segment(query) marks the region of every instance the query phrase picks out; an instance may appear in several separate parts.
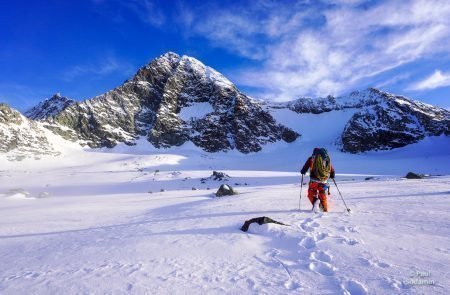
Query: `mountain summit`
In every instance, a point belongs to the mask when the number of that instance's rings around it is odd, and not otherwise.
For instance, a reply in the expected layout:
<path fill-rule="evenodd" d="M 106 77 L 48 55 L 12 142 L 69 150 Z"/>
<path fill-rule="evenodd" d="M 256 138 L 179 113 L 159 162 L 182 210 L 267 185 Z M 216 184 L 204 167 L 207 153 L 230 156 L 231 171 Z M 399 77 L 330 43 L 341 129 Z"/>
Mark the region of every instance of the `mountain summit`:
<path fill-rule="evenodd" d="M 70 104 L 56 113 L 32 111 L 27 113 L 45 122 L 46 127 L 68 139 L 78 141 L 91 147 L 112 147 L 121 141 L 132 146 L 140 136 L 145 136 L 155 147 L 162 148 L 181 145 L 189 140 L 207 152 L 215 152 L 235 149 L 244 153 L 261 151 L 263 145 L 281 140 L 288 142 L 294 141 L 300 135 L 290 129 L 277 123 L 272 116 L 257 103 L 239 91 L 234 84 L 212 68 L 206 66 L 194 58 L 169 52 L 155 59 L 137 71 L 136 75 L 122 85 L 104 94 L 83 102 Z M 49 114 L 44 118 L 36 114 Z"/>
<path fill-rule="evenodd" d="M 59 93 L 55 93 L 52 97 L 45 100 L 40 103 L 36 106 L 30 109 L 23 114 L 30 119 L 35 120 L 40 120 L 48 118 L 56 115 L 62 111 L 69 106 L 77 103 L 73 100 L 63 96 Z"/>

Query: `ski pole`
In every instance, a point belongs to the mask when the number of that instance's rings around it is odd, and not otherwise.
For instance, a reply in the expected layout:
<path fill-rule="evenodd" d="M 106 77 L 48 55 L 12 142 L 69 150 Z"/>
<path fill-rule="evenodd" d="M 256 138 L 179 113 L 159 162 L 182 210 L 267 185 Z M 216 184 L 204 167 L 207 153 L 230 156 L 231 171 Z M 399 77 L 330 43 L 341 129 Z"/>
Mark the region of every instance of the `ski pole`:
<path fill-rule="evenodd" d="M 351 211 L 347 206 L 341 193 L 334 178 L 333 177 L 333 181 L 336 187 L 343 202 L 347 210 L 347 212 L 350 212 Z"/>
<path fill-rule="evenodd" d="M 301 182 L 301 188 L 300 192 L 299 205 L 299 210 L 301 210 L 301 199 L 302 193 L 303 179 L 303 175 L 302 173 Z"/>

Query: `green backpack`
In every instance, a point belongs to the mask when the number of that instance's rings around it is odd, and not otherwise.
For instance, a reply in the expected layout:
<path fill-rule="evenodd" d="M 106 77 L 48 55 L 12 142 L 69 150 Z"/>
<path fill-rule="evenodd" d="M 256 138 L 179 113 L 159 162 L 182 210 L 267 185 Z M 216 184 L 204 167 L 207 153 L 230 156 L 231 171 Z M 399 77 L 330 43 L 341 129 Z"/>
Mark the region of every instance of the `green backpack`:
<path fill-rule="evenodd" d="M 325 181 L 329 178 L 331 170 L 331 161 L 327 151 L 325 148 L 315 148 L 313 154 L 312 159 L 312 163 L 310 168 L 311 174 L 313 176 L 321 181 Z"/>

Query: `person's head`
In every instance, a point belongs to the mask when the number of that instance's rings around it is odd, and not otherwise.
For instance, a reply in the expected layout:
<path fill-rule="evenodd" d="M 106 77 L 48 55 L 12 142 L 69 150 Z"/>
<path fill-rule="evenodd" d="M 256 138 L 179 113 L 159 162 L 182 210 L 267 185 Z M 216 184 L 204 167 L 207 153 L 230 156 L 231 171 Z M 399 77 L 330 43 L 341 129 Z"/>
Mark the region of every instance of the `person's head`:
<path fill-rule="evenodd" d="M 316 149 L 315 147 L 312 154 L 315 155 L 320 151 L 320 148 L 316 147 Z"/>

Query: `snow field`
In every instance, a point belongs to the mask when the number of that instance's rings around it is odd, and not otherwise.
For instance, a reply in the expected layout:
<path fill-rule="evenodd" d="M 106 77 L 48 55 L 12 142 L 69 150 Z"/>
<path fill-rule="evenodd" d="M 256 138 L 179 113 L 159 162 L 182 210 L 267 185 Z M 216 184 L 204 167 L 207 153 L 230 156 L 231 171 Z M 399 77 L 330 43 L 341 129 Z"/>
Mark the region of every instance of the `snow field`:
<path fill-rule="evenodd" d="M 220 182 L 211 180 L 201 183 L 201 179 L 211 175 L 212 169 L 224 163 L 220 155 L 170 154 L 141 155 L 74 152 L 72 160 L 68 155 L 63 166 L 50 161 L 38 166 L 29 166 L 31 162 L 16 163 L 16 168 L 1 171 L 0 198 L 0 254 L 2 263 L 0 267 L 0 294 L 106 293 L 111 294 L 287 294 L 445 294 L 450 286 L 450 257 L 449 216 L 450 178 L 446 176 L 417 180 L 407 180 L 394 176 L 381 176 L 369 181 L 364 180 L 365 175 L 338 175 L 338 184 L 352 212 L 348 215 L 333 186 L 329 214 L 313 214 L 303 185 L 302 210 L 298 211 L 299 189 L 299 174 L 294 172 L 242 170 L 222 170 L 231 176 L 230 181 Z M 267 216 L 291 226 L 251 224 L 248 234 L 238 230 L 246 219 Z M 430 272 L 435 285 L 412 285 L 407 282 L 415 272 Z M 232 186 L 241 194 L 215 199 L 212 195 L 222 182 Z M 32 198 L 10 198 L 4 195 L 15 189 Z M 46 191 L 50 198 L 36 198 Z"/>

